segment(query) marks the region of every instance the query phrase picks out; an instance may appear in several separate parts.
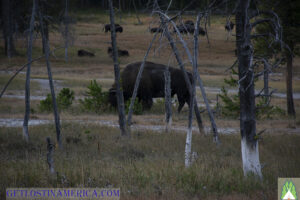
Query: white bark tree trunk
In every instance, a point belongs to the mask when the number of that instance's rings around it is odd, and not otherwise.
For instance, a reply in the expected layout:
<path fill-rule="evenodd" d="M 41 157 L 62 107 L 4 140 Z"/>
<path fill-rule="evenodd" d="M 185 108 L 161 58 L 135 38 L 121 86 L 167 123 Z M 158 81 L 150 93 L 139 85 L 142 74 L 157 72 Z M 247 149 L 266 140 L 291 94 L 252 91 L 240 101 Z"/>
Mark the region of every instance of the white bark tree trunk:
<path fill-rule="evenodd" d="M 258 144 L 256 145 L 252 145 L 248 143 L 247 144 L 247 140 L 245 137 L 241 139 L 241 146 L 242 158 L 243 166 L 244 176 L 247 176 L 247 174 L 252 173 L 256 174 L 260 177 L 262 177 L 261 166 L 259 158 L 259 149 Z"/>
<path fill-rule="evenodd" d="M 240 112 L 241 145 L 242 157 L 244 174 L 245 176 L 250 173 L 253 173 L 261 178 L 262 178 L 261 167 L 259 159 L 258 142 L 255 136 L 256 136 L 255 102 L 254 77 L 254 72 L 252 64 L 253 58 L 253 49 L 251 41 L 251 28 L 248 13 L 251 0 L 239 0 L 237 9 L 236 14 L 236 41 L 238 61 L 239 79 Z"/>

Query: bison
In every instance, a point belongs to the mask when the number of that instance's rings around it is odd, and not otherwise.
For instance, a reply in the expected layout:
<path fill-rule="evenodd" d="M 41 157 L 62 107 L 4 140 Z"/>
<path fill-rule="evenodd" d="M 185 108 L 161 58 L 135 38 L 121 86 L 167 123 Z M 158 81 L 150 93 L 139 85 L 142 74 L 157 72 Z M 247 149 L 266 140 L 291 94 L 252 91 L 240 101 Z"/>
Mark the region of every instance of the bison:
<path fill-rule="evenodd" d="M 158 32 L 159 33 L 163 32 L 163 29 L 158 27 L 154 27 L 150 29 L 150 32 L 153 33 Z"/>
<path fill-rule="evenodd" d="M 124 50 L 118 49 L 118 56 L 121 56 L 119 57 L 124 56 L 129 56 L 129 52 L 126 50 Z M 107 52 L 108 53 L 111 58 L 113 54 L 112 50 L 112 47 L 108 47 Z"/>
<path fill-rule="evenodd" d="M 118 24 L 115 24 L 115 31 L 118 32 L 122 33 L 123 31 L 123 27 Z M 106 33 L 109 31 L 111 31 L 111 24 L 107 24 L 104 26 L 105 32 Z"/>
<path fill-rule="evenodd" d="M 151 109 L 153 102 L 152 98 L 163 97 L 165 96 L 164 91 L 165 85 L 164 72 L 167 67 L 166 65 L 149 62 L 145 62 L 144 70 L 142 76 L 137 94 L 138 100 L 142 102 L 143 109 Z M 170 74 L 171 78 L 171 92 L 172 98 L 176 93 L 179 104 L 178 111 L 179 113 L 186 102 L 189 104 L 190 95 L 187 87 L 185 82 L 183 73 L 180 69 L 169 67 Z M 134 88 L 135 83 L 140 66 L 142 62 L 136 62 L 130 64 L 126 66 L 121 75 L 121 86 L 123 90 L 124 100 L 125 101 L 129 100 L 132 96 Z M 109 91 L 109 95 L 108 99 L 111 105 L 115 107 L 117 106 L 116 91 L 116 87 L 114 83 L 112 87 Z M 192 74 L 188 72 L 189 79 L 192 83 Z"/>
<path fill-rule="evenodd" d="M 189 25 L 194 26 L 194 22 L 191 20 L 187 20 L 186 22 L 185 20 L 185 25 Z"/>
<path fill-rule="evenodd" d="M 82 49 L 81 49 L 79 50 L 78 51 L 78 56 L 81 57 L 85 56 L 94 57 L 95 55 L 95 54 Z"/>
<path fill-rule="evenodd" d="M 177 30 L 178 29 L 180 33 L 185 34 L 190 33 L 194 33 L 195 29 L 194 25 L 188 24 L 183 24 L 185 25 L 181 25 L 177 26 Z M 206 35 L 206 31 L 203 28 L 199 26 L 199 35 L 205 36 Z M 174 32 L 176 32 L 175 28 L 174 27 Z"/>

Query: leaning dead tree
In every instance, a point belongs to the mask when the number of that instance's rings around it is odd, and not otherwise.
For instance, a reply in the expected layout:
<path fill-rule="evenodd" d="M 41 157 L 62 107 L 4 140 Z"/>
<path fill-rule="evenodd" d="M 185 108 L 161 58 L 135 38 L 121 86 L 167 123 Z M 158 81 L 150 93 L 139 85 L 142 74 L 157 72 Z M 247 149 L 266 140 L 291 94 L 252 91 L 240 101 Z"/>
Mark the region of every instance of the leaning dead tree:
<path fill-rule="evenodd" d="M 1 89 L 0 97 L 1 99 L 4 94 L 6 90 L 9 85 L 18 74 L 22 71 L 30 64 L 32 64 L 32 63 L 42 59 L 45 58 L 45 55 L 41 55 L 43 56 L 40 56 L 31 60 L 32 61 L 28 62 L 20 67 L 11 77 L 4 86 L 2 90 Z M 57 48 L 56 48 L 51 51 L 50 50 L 50 54 L 55 52 L 56 50 L 64 48 L 65 47 L 59 47 Z"/>
<path fill-rule="evenodd" d="M 60 124 L 60 120 L 57 105 L 53 82 L 51 66 L 50 59 L 50 53 L 49 42 L 46 37 L 44 30 L 43 17 L 41 10 L 42 9 L 38 9 L 39 19 L 40 27 L 41 29 L 42 41 L 45 52 L 45 56 L 47 69 L 49 82 L 52 100 L 54 116 L 55 120 L 56 134 L 57 141 L 59 145 L 60 148 L 62 148 L 61 133 Z"/>
<path fill-rule="evenodd" d="M 114 68 L 115 77 L 117 101 L 119 117 L 119 124 L 122 136 L 127 136 L 128 134 L 126 128 L 126 118 L 124 108 L 125 107 L 124 102 L 123 91 L 121 90 L 120 81 L 121 83 L 120 76 L 120 70 L 119 66 L 117 49 L 116 40 L 116 35 L 114 19 L 114 12 L 112 0 L 109 0 L 110 15 L 111 33 L 111 38 L 113 54 Z"/>
<path fill-rule="evenodd" d="M 40 24 L 39 28 L 40 27 L 42 35 L 42 39 L 43 47 L 45 47 L 45 55 L 47 66 L 49 81 L 50 88 L 52 97 L 53 107 L 54 112 L 56 129 L 57 135 L 57 140 L 60 147 L 62 147 L 60 129 L 60 124 L 55 95 L 52 77 L 51 66 L 50 67 L 49 54 L 50 54 L 49 45 L 45 35 L 43 23 L 43 17 L 38 5 L 38 1 L 34 0 L 33 1 L 33 5 L 31 18 L 30 23 L 27 52 L 27 59 L 28 61 L 26 77 L 25 90 L 25 112 L 23 124 L 23 134 L 26 141 L 29 141 L 28 124 L 30 113 L 30 74 L 31 72 L 32 54 L 33 32 L 34 28 L 35 15 L 38 14 Z"/>
<path fill-rule="evenodd" d="M 29 28 L 28 36 L 27 53 L 27 59 L 29 64 L 27 66 L 26 78 L 25 89 L 25 112 L 23 124 L 23 135 L 26 141 L 28 142 L 29 138 L 28 128 L 28 124 L 30 112 L 30 78 L 31 68 L 32 54 L 33 38 L 34 24 L 36 12 L 36 7 L 37 1 L 35 0 L 33 0 L 33 4 L 31 18 Z"/>
<path fill-rule="evenodd" d="M 169 42 L 179 66 L 183 73 L 186 84 L 188 85 L 189 93 L 192 94 L 192 86 L 186 71 L 182 60 L 180 56 L 179 51 L 172 37 L 166 27 L 165 35 Z M 218 145 L 219 141 L 217 127 L 215 122 L 214 117 L 209 105 L 201 78 L 200 77 L 198 72 L 197 70 L 196 75 L 197 79 L 193 81 L 200 83 L 199 84 L 199 86 L 202 93 L 202 96 L 206 105 L 207 109 L 211 122 L 214 139 L 214 140 Z M 179 30 L 178 30 L 176 25 L 174 21 L 169 17 L 161 11 L 156 11 L 160 16 L 161 20 L 165 27 L 167 26 L 164 21 L 165 20 L 172 24 L 172 25 L 176 31 L 176 33 L 180 40 L 180 42 L 184 48 L 186 53 L 188 56 L 189 60 L 193 66 L 193 58 L 188 48 L 186 43 L 182 37 Z M 196 116 L 197 118 L 197 112 L 198 108 L 196 100 L 194 103 L 194 108 Z"/>
<path fill-rule="evenodd" d="M 206 16 L 205 14 L 206 12 L 198 14 L 194 34 L 194 56 L 192 56 L 186 42 L 183 38 L 175 23 L 172 18 L 169 17 L 166 13 L 159 9 L 158 3 L 157 5 L 158 10 L 153 11 L 159 15 L 161 21 L 161 25 L 164 30 L 164 35 L 168 40 L 179 66 L 182 71 L 186 85 L 187 85 L 190 96 L 189 118 L 187 132 L 185 151 L 185 166 L 188 167 L 191 165 L 192 161 L 192 146 L 192 128 L 193 108 L 195 111 L 197 117 L 197 113 L 199 113 L 195 94 L 195 90 L 197 82 L 198 82 L 203 97 L 207 107 L 207 110 L 209 114 L 212 126 L 212 130 L 214 134 L 214 141 L 219 145 L 219 140 L 217 128 L 214 118 L 213 114 L 208 103 L 202 81 L 199 75 L 197 68 L 198 46 L 198 37 L 200 20 L 202 16 Z M 172 24 L 174 31 L 179 38 L 180 42 L 184 48 L 189 60 L 193 67 L 193 81 L 191 82 L 185 69 L 184 64 L 182 60 L 181 55 L 173 38 L 168 29 L 168 24 Z"/>

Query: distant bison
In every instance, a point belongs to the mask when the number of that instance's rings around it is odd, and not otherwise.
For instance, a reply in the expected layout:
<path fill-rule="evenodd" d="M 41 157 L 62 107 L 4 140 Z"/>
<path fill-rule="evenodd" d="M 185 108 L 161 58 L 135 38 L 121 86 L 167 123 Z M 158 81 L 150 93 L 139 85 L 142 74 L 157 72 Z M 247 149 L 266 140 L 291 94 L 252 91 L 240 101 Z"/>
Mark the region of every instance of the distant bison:
<path fill-rule="evenodd" d="M 124 56 L 129 56 L 129 52 L 126 50 L 122 50 L 118 49 L 118 56 L 121 56 L 119 57 Z M 108 47 L 107 52 L 112 58 L 113 51 L 112 53 L 112 47 Z"/>
<path fill-rule="evenodd" d="M 183 25 L 178 25 L 177 28 L 178 29 L 180 33 L 185 34 L 190 33 L 194 33 L 195 29 L 194 25 L 188 24 L 183 24 L 185 25 L 181 24 Z M 199 35 L 205 36 L 206 35 L 206 31 L 201 27 L 199 25 Z M 174 27 L 174 32 L 176 32 L 175 28 Z"/>
<path fill-rule="evenodd" d="M 139 101 L 141 101 L 144 109 L 150 109 L 153 103 L 152 98 L 163 97 L 165 96 L 164 91 L 165 86 L 164 83 L 164 72 L 167 66 L 151 62 L 145 62 L 145 67 L 142 76 L 137 94 Z M 180 69 L 169 67 L 171 78 L 171 94 L 173 97 L 176 93 L 179 103 L 178 112 L 180 112 L 185 103 L 189 103 L 190 95 L 187 87 L 185 82 L 183 73 Z M 136 79 L 141 63 L 142 62 L 136 62 L 126 66 L 121 75 L 122 84 L 124 99 L 125 101 L 129 100 L 132 96 Z M 109 91 L 109 101 L 112 106 L 117 107 L 116 90 L 115 83 Z M 189 78 L 192 83 L 192 75 L 188 71 Z"/>
<path fill-rule="evenodd" d="M 163 29 L 158 27 L 154 27 L 150 29 L 151 34 L 152 33 L 159 32 L 159 33 L 163 32 Z"/>
<path fill-rule="evenodd" d="M 81 57 L 85 56 L 94 57 L 95 56 L 94 53 L 92 53 L 82 49 L 78 50 L 78 56 Z"/>
<path fill-rule="evenodd" d="M 185 25 L 189 25 L 194 26 L 194 22 L 191 20 L 187 20 L 186 22 L 185 20 Z"/>
<path fill-rule="evenodd" d="M 115 24 L 115 31 L 118 32 L 122 33 L 123 31 L 123 27 L 118 24 Z M 105 33 L 109 31 L 111 31 L 111 24 L 107 24 L 104 26 L 105 32 Z"/>

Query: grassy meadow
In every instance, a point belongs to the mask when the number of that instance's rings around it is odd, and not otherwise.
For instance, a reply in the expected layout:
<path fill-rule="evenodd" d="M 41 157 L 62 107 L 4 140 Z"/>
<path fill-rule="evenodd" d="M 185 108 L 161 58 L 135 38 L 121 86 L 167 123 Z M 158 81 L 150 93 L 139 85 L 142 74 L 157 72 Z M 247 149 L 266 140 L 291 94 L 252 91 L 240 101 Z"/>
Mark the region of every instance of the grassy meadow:
<path fill-rule="evenodd" d="M 110 88 L 114 81 L 113 59 L 107 54 L 107 49 L 110 45 L 110 33 L 103 32 L 103 26 L 110 21 L 107 13 L 91 10 L 72 14 L 76 21 L 72 28 L 74 35 L 73 45 L 69 48 L 68 63 L 64 58 L 64 49 L 58 49 L 51 55 L 51 64 L 57 94 L 62 87 L 69 88 L 75 92 L 75 100 L 70 108 L 60 112 L 63 149 L 55 148 L 54 156 L 55 174 L 50 174 L 46 159 L 47 150 L 46 137 L 50 137 L 55 144 L 55 128 L 53 124 L 29 126 L 30 141 L 28 145 L 23 139 L 21 126 L 9 127 L 3 121 L 8 120 L 12 121 L 24 119 L 24 95 L 25 73 L 21 73 L 16 77 L 0 100 L 0 199 L 5 199 L 5 188 L 13 187 L 112 187 L 121 189 L 121 199 L 222 199 L 226 200 L 245 199 L 277 199 L 277 177 L 300 177 L 300 145 L 300 98 L 295 98 L 294 102 L 297 115 L 295 119 L 291 119 L 284 113 L 257 120 L 257 131 L 266 130 L 259 142 L 260 160 L 263 167 L 263 181 L 251 176 L 244 178 L 242 167 L 239 127 L 239 119 L 222 115 L 216 111 L 216 124 L 221 129 L 234 129 L 234 134 L 220 134 L 221 145 L 216 146 L 210 133 L 203 135 L 194 130 L 192 149 L 197 154 L 191 167 L 187 169 L 184 166 L 184 152 L 188 110 L 187 105 L 179 115 L 173 107 L 173 131 L 166 133 L 163 128 L 157 131 L 154 127 L 164 127 L 164 103 L 159 99 L 151 109 L 133 117 L 133 125 L 147 127 L 134 129 L 131 138 L 121 138 L 119 129 L 112 127 L 118 123 L 118 114 L 113 110 L 97 113 L 83 109 L 78 100 L 86 95 L 87 86 L 95 79 L 105 92 Z M 219 89 L 225 85 L 224 78 L 230 78 L 230 71 L 226 70 L 235 62 L 235 39 L 232 35 L 227 42 L 224 27 L 227 18 L 212 16 L 211 25 L 208 29 L 210 45 L 205 37 L 199 36 L 199 52 L 198 59 L 200 75 L 206 87 Z M 124 13 L 116 16 L 116 22 L 123 26 L 124 32 L 116 35 L 118 48 L 128 50 L 130 57 L 119 57 L 121 70 L 129 63 L 142 60 L 153 36 L 149 31 L 149 27 L 157 26 L 158 16 L 140 15 L 143 25 L 138 25 L 134 13 Z M 26 38 L 19 38 L 16 44 L 18 56 L 9 59 L 4 56 L 4 41 L 0 42 L 0 88 L 2 89 L 14 72 L 26 63 Z M 49 90 L 48 85 L 44 83 L 47 78 L 45 59 L 40 59 L 32 64 L 31 75 L 31 95 L 37 97 L 45 97 Z M 177 66 L 177 64 L 166 39 L 162 38 L 155 41 L 147 60 Z M 270 79 L 270 86 L 281 93 L 285 93 L 285 67 L 278 67 Z M 31 100 L 31 120 L 53 120 L 53 112 L 43 112 L 39 110 L 40 100 L 36 98 Z M 300 58 L 296 57 L 294 63 L 294 73 L 293 88 L 295 93 L 300 94 Z M 60 48 L 63 44 L 61 34 L 55 31 L 50 31 L 50 49 Z M 41 38 L 37 37 L 34 42 L 33 59 L 42 55 Z M 271 103 L 286 112 L 286 98 L 273 97 Z M 80 48 L 94 53 L 96 57 L 78 57 L 77 52 Z M 187 68 L 191 71 L 191 65 L 188 61 L 181 45 L 177 43 Z M 207 92 L 211 104 L 216 104 L 217 93 Z M 205 127 L 210 127 L 210 122 L 206 112 L 202 114 Z M 189 48 L 193 46 L 191 34 L 183 37 L 188 43 Z M 259 79 L 256 83 L 256 90 L 261 90 L 264 81 Z M 188 15 L 182 18 L 196 21 L 196 17 Z M 200 92 L 196 91 L 199 103 L 203 103 Z M 99 121 L 105 124 L 90 123 Z M 197 124 L 194 120 L 193 125 L 197 129 Z"/>

